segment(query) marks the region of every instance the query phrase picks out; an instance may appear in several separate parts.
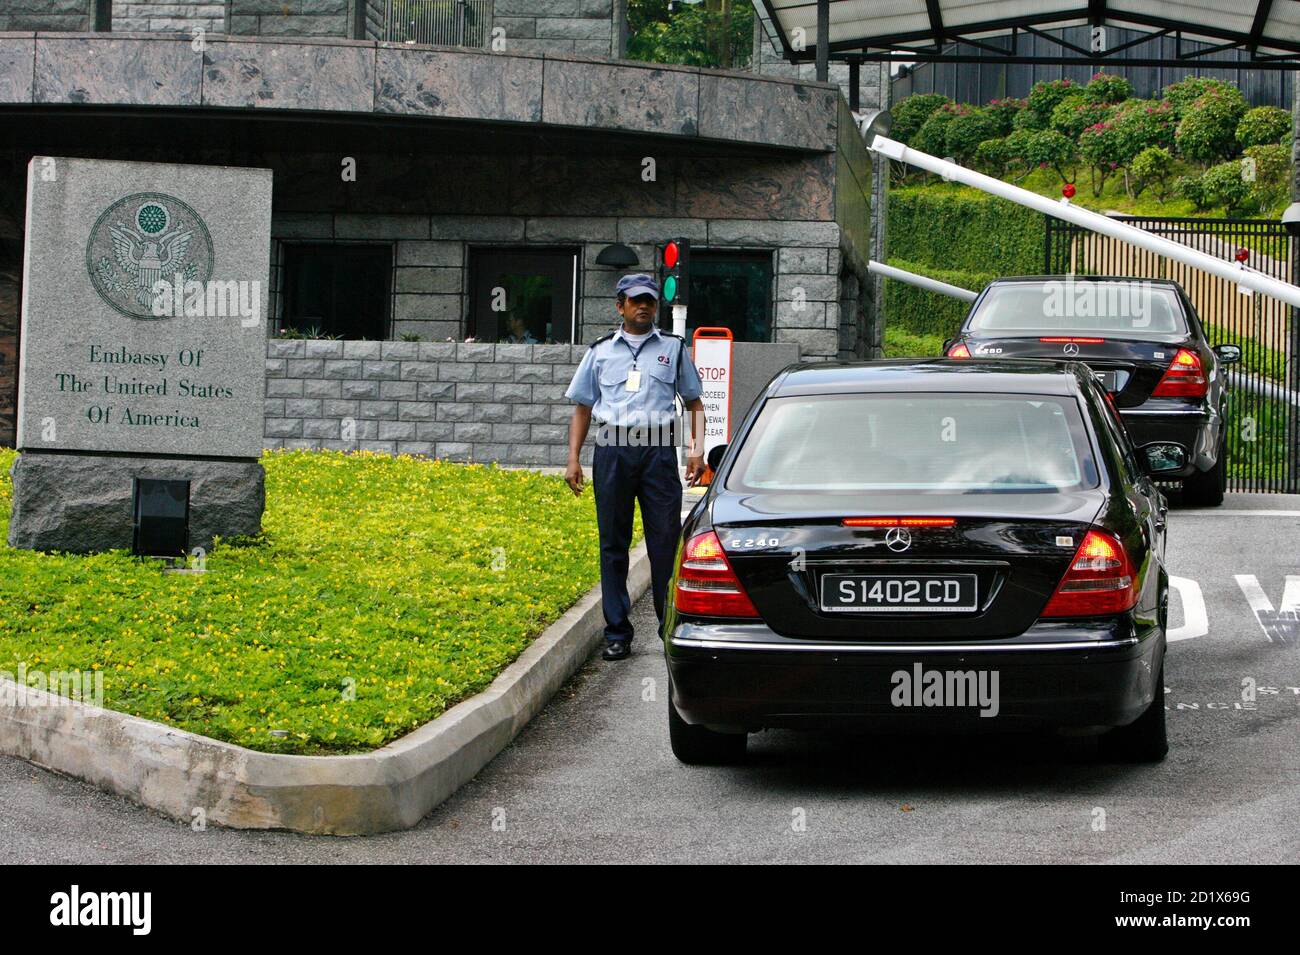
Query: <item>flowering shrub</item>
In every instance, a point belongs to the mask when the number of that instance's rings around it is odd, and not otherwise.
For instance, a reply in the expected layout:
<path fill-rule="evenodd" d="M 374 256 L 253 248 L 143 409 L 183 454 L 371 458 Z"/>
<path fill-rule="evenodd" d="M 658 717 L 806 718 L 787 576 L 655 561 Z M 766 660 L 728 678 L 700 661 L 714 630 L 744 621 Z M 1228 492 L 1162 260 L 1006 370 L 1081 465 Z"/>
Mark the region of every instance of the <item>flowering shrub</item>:
<path fill-rule="evenodd" d="M 1013 131 L 1035 131 L 1047 128 L 1048 118 L 1043 116 L 1034 110 L 1026 108 L 1018 112 L 1012 121 Z"/>
<path fill-rule="evenodd" d="M 1169 180 L 1174 168 L 1173 156 L 1168 149 L 1161 147 L 1148 147 L 1140 152 L 1133 160 L 1130 167 L 1135 195 L 1140 195 L 1144 189 L 1151 187 L 1161 201 L 1167 197 L 1169 188 Z"/>
<path fill-rule="evenodd" d="M 1141 151 L 1153 147 L 1173 149 L 1176 125 L 1172 107 L 1166 102 L 1157 102 L 1142 100 L 1127 100 L 1114 109 L 1112 123 L 1120 140 L 1119 149 L 1121 165 L 1128 165 Z"/>
<path fill-rule="evenodd" d="M 1084 96 L 1090 103 L 1113 104 L 1129 99 L 1133 94 L 1133 84 L 1124 77 L 1100 72 L 1093 76 L 1091 80 L 1084 88 Z"/>
<path fill-rule="evenodd" d="M 1087 128 L 1080 134 L 1078 146 L 1080 157 L 1092 167 L 1092 184 L 1094 196 L 1100 197 L 1106 180 L 1125 160 L 1122 149 L 1122 138 L 1113 123 L 1101 122 Z"/>
<path fill-rule="evenodd" d="M 1212 90 L 1235 91 L 1235 87 L 1221 80 L 1193 76 L 1168 86 L 1163 90 L 1163 99 L 1169 103 L 1174 112 L 1176 120 L 1181 120 L 1187 108 L 1204 94 Z"/>
<path fill-rule="evenodd" d="M 891 108 L 890 112 L 893 120 L 891 128 L 890 137 L 905 144 L 911 145 L 911 140 L 934 111 L 944 105 L 951 102 L 947 97 L 940 94 L 917 94 L 907 97 Z"/>
<path fill-rule="evenodd" d="M 1054 169 L 1063 181 L 1073 183 L 1076 176 L 1075 166 L 1078 157 L 1075 144 L 1068 138 L 1055 130 L 1044 130 L 1030 135 L 1025 141 L 1023 149 L 1023 159 L 1032 166 Z"/>
<path fill-rule="evenodd" d="M 993 138 L 981 142 L 977 147 L 975 157 L 976 163 L 980 170 L 995 177 L 1003 176 L 1009 157 L 1006 145 L 1006 138 Z"/>
<path fill-rule="evenodd" d="M 1215 165 L 1205 172 L 1201 179 L 1205 202 L 1210 206 L 1222 204 L 1229 215 L 1241 215 L 1256 211 L 1258 207 L 1258 200 L 1252 189 L 1253 183 L 1243 175 L 1243 164 L 1236 159 Z"/>
<path fill-rule="evenodd" d="M 117 552 L 89 555 L 48 554 L 0 546 L 0 669 L 103 671 L 106 707 L 259 750 L 302 753 L 333 753 L 374 749 L 416 728 L 487 685 L 544 629 L 599 580 L 593 495 L 575 498 L 560 477 L 364 452 L 268 452 L 264 457 L 267 502 L 261 539 L 219 542 L 206 557 L 206 573 L 162 574 L 156 562 Z M 12 451 L 0 451 L 0 525 L 10 511 Z"/>
<path fill-rule="evenodd" d="M 1111 114 L 1113 108 L 1105 104 L 1089 103 L 1081 93 L 1064 98 L 1052 111 L 1050 124 L 1051 128 L 1073 140 L 1077 141 L 1083 130 L 1107 120 Z"/>
<path fill-rule="evenodd" d="M 984 109 L 993 117 L 997 124 L 1000 136 L 1005 136 L 1013 130 L 1015 120 L 1026 108 L 1026 100 L 1009 97 L 991 100 Z"/>
<path fill-rule="evenodd" d="M 976 150 L 981 142 L 1000 136 L 1000 129 L 997 119 L 990 111 L 981 109 L 970 109 L 965 112 L 955 116 L 947 126 L 945 139 L 946 153 L 958 162 L 964 163 L 974 156 Z"/>
<path fill-rule="evenodd" d="M 972 109 L 969 105 L 946 103 L 931 113 L 914 136 L 909 144 L 920 151 L 941 156 L 946 154 L 947 147 L 946 140 L 948 127 L 956 117 L 968 114 Z"/>
<path fill-rule="evenodd" d="M 1210 89 L 1183 110 L 1183 114 L 1176 131 L 1177 148 L 1184 158 L 1192 162 L 1205 163 L 1230 157 L 1237 148 L 1236 131 L 1246 109 L 1245 99 L 1239 91 L 1227 85 Z"/>
<path fill-rule="evenodd" d="M 1237 127 L 1235 137 L 1240 146 L 1244 148 L 1281 143 L 1290 135 L 1292 127 L 1292 117 L 1288 110 L 1272 106 L 1261 106 L 1249 110 L 1244 114 Z"/>
<path fill-rule="evenodd" d="M 1027 99 L 1027 108 L 1040 117 L 1045 125 L 1049 120 L 1056 106 L 1066 97 L 1080 92 L 1080 87 L 1068 79 L 1045 81 L 1034 84 Z"/>

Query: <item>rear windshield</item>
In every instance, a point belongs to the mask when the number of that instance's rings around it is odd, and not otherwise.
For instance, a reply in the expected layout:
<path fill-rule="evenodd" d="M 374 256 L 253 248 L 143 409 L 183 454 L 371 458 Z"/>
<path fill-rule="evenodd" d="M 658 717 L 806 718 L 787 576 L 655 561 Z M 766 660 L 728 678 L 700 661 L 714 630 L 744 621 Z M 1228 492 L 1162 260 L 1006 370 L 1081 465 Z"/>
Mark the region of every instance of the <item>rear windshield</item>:
<path fill-rule="evenodd" d="M 726 484 L 729 489 L 756 491 L 926 491 L 956 493 L 1039 492 L 1051 493 L 1097 486 L 1097 470 L 1091 455 L 1076 401 L 1055 396 L 931 393 L 902 395 L 860 394 L 769 399 L 743 446 Z"/>
<path fill-rule="evenodd" d="M 1064 280 L 1059 282 L 1015 283 L 990 287 L 970 321 L 969 330 L 1006 337 L 1035 336 L 1040 334 L 1096 332 L 1125 337 L 1163 336 L 1186 333 L 1187 329 L 1177 294 L 1171 288 L 1140 282 L 1079 282 Z"/>

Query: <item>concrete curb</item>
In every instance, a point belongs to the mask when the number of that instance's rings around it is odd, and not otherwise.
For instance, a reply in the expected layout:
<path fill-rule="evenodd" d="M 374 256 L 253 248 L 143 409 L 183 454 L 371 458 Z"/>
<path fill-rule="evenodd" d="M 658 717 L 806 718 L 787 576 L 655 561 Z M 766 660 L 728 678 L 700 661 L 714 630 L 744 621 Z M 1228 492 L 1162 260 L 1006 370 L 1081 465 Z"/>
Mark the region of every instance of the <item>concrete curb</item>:
<path fill-rule="evenodd" d="M 340 756 L 292 756 L 258 752 L 142 719 L 29 689 L 19 700 L 15 683 L 0 683 L 0 712 L 0 752 L 86 781 L 188 823 L 201 811 L 207 822 L 235 828 L 284 829 L 316 834 L 360 835 L 411 828 L 473 776 L 508 744 L 600 644 L 604 628 L 598 585 L 547 629 L 483 691 L 407 735 L 372 753 Z M 628 584 L 633 602 L 650 586 L 649 560 L 643 543 L 632 552 Z"/>

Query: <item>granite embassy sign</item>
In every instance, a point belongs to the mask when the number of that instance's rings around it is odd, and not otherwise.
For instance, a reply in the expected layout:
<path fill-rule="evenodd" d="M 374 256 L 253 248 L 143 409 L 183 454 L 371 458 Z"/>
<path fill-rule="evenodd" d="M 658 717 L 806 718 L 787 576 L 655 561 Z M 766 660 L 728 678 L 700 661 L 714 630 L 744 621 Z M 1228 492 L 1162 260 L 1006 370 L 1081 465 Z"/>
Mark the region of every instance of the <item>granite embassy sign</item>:
<path fill-rule="evenodd" d="M 270 171 L 37 157 L 29 165 L 18 414 L 19 450 L 78 450 L 256 459 L 262 449 L 266 286 L 269 264 Z"/>
<path fill-rule="evenodd" d="M 186 493 L 188 547 L 208 547 L 215 538 L 257 533 L 264 505 L 263 413 L 272 177 L 269 170 L 37 157 L 29 163 L 19 363 L 18 457 L 14 465 L 9 543 L 17 547 L 84 551 L 133 546 L 136 491 L 140 478 L 182 483 Z"/>

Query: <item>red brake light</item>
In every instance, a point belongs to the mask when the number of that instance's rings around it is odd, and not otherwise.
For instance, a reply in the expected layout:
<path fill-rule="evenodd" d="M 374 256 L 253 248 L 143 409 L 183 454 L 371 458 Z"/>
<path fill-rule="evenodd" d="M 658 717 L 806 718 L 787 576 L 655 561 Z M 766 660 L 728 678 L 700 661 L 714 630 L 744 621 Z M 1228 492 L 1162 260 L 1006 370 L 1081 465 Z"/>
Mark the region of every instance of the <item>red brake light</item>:
<path fill-rule="evenodd" d="M 1138 589 L 1133 566 L 1122 543 L 1109 533 L 1090 528 L 1042 615 L 1046 617 L 1102 616 L 1123 613 L 1131 609 L 1137 602 Z"/>
<path fill-rule="evenodd" d="M 691 538 L 683 548 L 676 584 L 675 605 L 680 613 L 703 616 L 759 618 L 759 615 L 727 560 L 719 539 L 712 530 Z"/>
<path fill-rule="evenodd" d="M 1040 337 L 1038 341 L 1048 343 L 1067 343 L 1071 342 L 1076 343 L 1096 344 L 1105 342 L 1105 338 L 1079 337 Z"/>
<path fill-rule="evenodd" d="M 1204 397 L 1207 391 L 1207 382 L 1200 359 L 1196 352 L 1180 347 L 1152 394 L 1158 397 Z"/>
<path fill-rule="evenodd" d="M 843 527 L 949 527 L 955 524 L 955 518 L 915 517 L 847 517 L 840 520 Z"/>
<path fill-rule="evenodd" d="M 963 343 L 958 343 L 950 348 L 946 354 L 948 358 L 966 359 L 970 358 L 971 354 L 967 345 Z"/>

